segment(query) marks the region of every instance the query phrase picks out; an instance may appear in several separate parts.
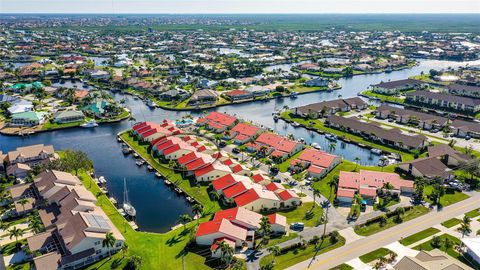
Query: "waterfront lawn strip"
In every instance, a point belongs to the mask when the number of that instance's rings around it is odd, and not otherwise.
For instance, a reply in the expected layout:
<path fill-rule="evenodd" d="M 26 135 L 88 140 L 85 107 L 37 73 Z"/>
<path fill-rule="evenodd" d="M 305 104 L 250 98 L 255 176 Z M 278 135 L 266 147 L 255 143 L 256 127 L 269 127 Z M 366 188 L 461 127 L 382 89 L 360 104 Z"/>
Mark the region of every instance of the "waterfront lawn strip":
<path fill-rule="evenodd" d="M 441 225 L 447 228 L 450 228 L 460 224 L 462 221 L 460 219 L 454 218 L 452 218 L 448 220 L 441 223 Z"/>
<path fill-rule="evenodd" d="M 336 135 L 339 137 L 345 138 L 374 148 L 379 149 L 388 153 L 396 153 L 401 155 L 404 162 L 413 160 L 415 156 L 411 153 L 402 151 L 369 141 L 360 136 L 349 133 L 336 129 L 325 126 L 323 122 L 317 119 L 307 119 L 299 117 L 295 117 L 291 111 L 284 111 L 280 117 L 285 120 L 292 122 L 296 122 L 306 127 L 311 129 Z"/>
<path fill-rule="evenodd" d="M 345 239 L 340 236 L 338 242 L 334 244 L 331 244 L 328 236 L 324 241 L 320 241 L 317 248 L 312 244 L 308 244 L 304 249 L 300 248 L 297 248 L 289 250 L 288 251 L 277 256 L 270 254 L 264 257 L 260 261 L 260 265 L 263 266 L 269 264 L 273 259 L 275 262 L 273 269 L 285 269 L 291 266 L 311 258 L 314 256 L 327 252 L 342 246 L 345 244 Z"/>
<path fill-rule="evenodd" d="M 435 228 L 429 228 L 409 236 L 399 241 L 402 245 L 407 246 L 408 246 L 421 240 L 440 232 L 441 231 Z"/>
<path fill-rule="evenodd" d="M 381 99 L 379 100 L 388 102 L 392 103 L 403 104 L 405 100 L 395 95 L 387 95 L 376 93 L 371 90 L 364 90 L 366 91 L 362 91 L 361 94 L 369 97 Z"/>
<path fill-rule="evenodd" d="M 193 182 L 183 178 L 181 174 L 174 171 L 163 164 L 159 163 L 158 159 L 152 157 L 148 152 L 149 144 L 141 144 L 132 137 L 130 136 L 128 132 L 124 132 L 126 133 L 121 134 L 121 138 L 143 158 L 148 161 L 151 165 L 165 177 L 170 181 L 177 185 L 190 196 L 194 198 L 204 206 L 204 211 L 214 213 L 220 209 L 220 205 L 216 201 L 212 201 L 210 198 L 207 190 L 209 186 L 197 184 L 196 186 Z"/>
<path fill-rule="evenodd" d="M 79 176 L 85 187 L 97 197 L 97 205 L 101 207 L 105 213 L 124 236 L 129 247 L 128 255 L 139 255 L 142 259 L 142 269 L 181 269 L 182 265 L 182 260 L 181 256 L 184 255 L 185 269 L 192 269 L 196 270 L 211 269 L 205 263 L 205 257 L 199 255 L 184 249 L 190 238 L 190 233 L 194 233 L 196 222 L 188 223 L 184 232 L 183 227 L 164 234 L 134 231 L 127 223 L 124 218 L 113 205 L 105 194 L 102 193 L 98 186 L 87 173 L 82 172 Z M 100 270 L 114 269 L 116 264 L 124 265 L 126 262 L 126 257 L 120 252 L 113 256 L 111 260 L 107 258 L 85 268 Z M 206 221 L 209 217 L 205 217 L 200 221 Z"/>
<path fill-rule="evenodd" d="M 379 259 L 388 255 L 390 251 L 389 249 L 385 248 L 379 248 L 379 249 L 372 251 L 363 255 L 359 257 L 360 260 L 365 263 L 369 263 L 375 260 Z"/>
<path fill-rule="evenodd" d="M 42 129 L 43 130 L 59 129 L 64 128 L 75 127 L 79 126 L 85 122 L 86 121 L 80 121 L 68 123 L 65 123 L 61 124 L 53 122 L 48 121 L 43 124 Z"/>
<path fill-rule="evenodd" d="M 388 217 L 385 225 L 381 226 L 380 222 L 376 221 L 369 224 L 364 224 L 355 226 L 354 231 L 359 235 L 364 236 L 368 236 L 387 229 L 393 227 L 398 224 L 395 221 L 395 215 L 391 215 L 393 216 Z M 414 206 L 409 209 L 406 209 L 405 213 L 402 217 L 403 222 L 416 218 L 429 212 L 428 208 L 421 206 Z"/>

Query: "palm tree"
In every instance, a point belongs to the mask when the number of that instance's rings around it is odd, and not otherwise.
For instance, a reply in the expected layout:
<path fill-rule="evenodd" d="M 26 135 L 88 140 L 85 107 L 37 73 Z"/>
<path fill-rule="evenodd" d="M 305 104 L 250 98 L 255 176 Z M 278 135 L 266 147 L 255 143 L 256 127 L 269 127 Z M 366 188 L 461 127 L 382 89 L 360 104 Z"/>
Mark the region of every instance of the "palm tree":
<path fill-rule="evenodd" d="M 212 200 L 214 201 L 218 201 L 220 198 L 220 196 L 216 191 L 212 190 L 209 194 Z"/>
<path fill-rule="evenodd" d="M 261 233 L 262 237 L 266 237 L 265 236 L 270 234 L 272 230 L 271 227 L 271 225 L 268 218 L 264 216 L 263 216 L 260 221 L 260 227 L 259 232 Z"/>
<path fill-rule="evenodd" d="M 15 237 L 16 245 L 18 245 L 18 238 L 23 236 L 24 232 L 24 230 L 16 227 L 15 225 L 13 228 L 8 231 L 10 240 L 11 239 Z"/>
<path fill-rule="evenodd" d="M 111 253 L 110 249 L 115 245 L 116 239 L 113 235 L 114 234 L 110 232 L 105 235 L 105 239 L 102 242 L 102 247 L 107 247 L 109 256 L 110 259 L 111 257 Z"/>
<path fill-rule="evenodd" d="M 336 143 L 333 142 L 328 145 L 329 151 L 331 154 L 334 150 L 335 152 L 336 147 Z"/>
<path fill-rule="evenodd" d="M 180 215 L 178 222 L 183 224 L 183 228 L 185 232 L 186 229 L 186 224 L 191 221 L 192 221 L 192 218 L 187 214 L 182 214 L 184 215 Z"/>
<path fill-rule="evenodd" d="M 354 158 L 355 164 L 356 162 L 355 168 L 355 172 L 357 169 L 357 167 L 360 161 L 361 161 L 360 156 L 359 158 L 358 156 Z"/>
<path fill-rule="evenodd" d="M 276 245 L 272 246 L 271 246 L 267 248 L 268 251 L 275 256 L 276 256 L 280 255 L 281 251 L 280 247 Z"/>
<path fill-rule="evenodd" d="M 43 229 L 43 227 L 41 222 L 38 218 L 34 217 L 36 218 L 32 218 L 29 223 L 29 228 L 36 234 L 42 231 Z"/>
<path fill-rule="evenodd" d="M 132 270 L 139 269 L 141 267 L 142 263 L 142 257 L 135 255 L 134 255 L 128 258 L 127 266 L 126 264 L 127 268 L 128 269 L 134 269 Z"/>
<path fill-rule="evenodd" d="M 24 198 L 20 199 L 18 202 L 17 200 L 17 204 L 20 204 L 22 207 L 24 213 L 25 211 L 25 205 L 30 202 L 29 201 L 27 198 Z"/>
<path fill-rule="evenodd" d="M 313 189 L 313 193 L 314 205 L 315 207 L 316 201 L 316 197 L 320 197 L 321 196 L 321 192 L 317 189 Z"/>
<path fill-rule="evenodd" d="M 470 225 L 471 221 L 471 218 L 465 215 L 462 220 L 463 223 Z"/>
<path fill-rule="evenodd" d="M 380 161 L 381 167 L 382 168 L 381 170 L 383 173 L 383 170 L 386 164 L 385 164 L 388 159 L 387 157 L 383 156 L 380 158 L 381 163 Z"/>
<path fill-rule="evenodd" d="M 198 216 L 197 223 L 199 222 L 200 218 L 201 218 L 203 213 L 203 209 L 202 205 L 198 204 L 196 204 L 192 206 L 192 212 L 196 215 Z"/>
<path fill-rule="evenodd" d="M 467 234 L 471 233 L 472 231 L 469 224 L 463 223 L 462 222 L 460 228 L 458 228 L 458 231 L 462 234 L 462 238 Z"/>
<path fill-rule="evenodd" d="M 336 194 L 336 190 L 338 186 L 339 181 L 339 177 L 337 175 L 335 176 L 329 181 L 328 185 L 330 186 L 330 190 L 335 189 L 335 192 Z"/>
<path fill-rule="evenodd" d="M 219 247 L 221 251 L 221 259 L 227 266 L 228 267 L 230 265 L 233 258 L 234 250 L 231 246 L 224 241 L 222 241 L 219 246 Z"/>
<path fill-rule="evenodd" d="M 128 244 L 126 243 L 124 243 L 121 249 L 124 257 L 125 257 L 128 252 L 129 248 Z"/>

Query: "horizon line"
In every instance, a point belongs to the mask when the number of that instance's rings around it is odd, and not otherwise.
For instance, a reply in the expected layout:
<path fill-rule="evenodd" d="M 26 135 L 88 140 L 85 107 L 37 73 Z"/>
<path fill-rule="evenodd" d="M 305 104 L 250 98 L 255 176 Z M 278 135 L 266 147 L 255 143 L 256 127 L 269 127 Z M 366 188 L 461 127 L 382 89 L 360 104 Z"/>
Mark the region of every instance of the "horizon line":
<path fill-rule="evenodd" d="M 113 13 L 103 12 L 84 12 L 80 13 L 68 12 L 0 12 L 0 15 L 60 15 L 88 15 L 92 14 L 97 15 L 479 15 L 480 12 L 452 12 L 454 13 L 446 12 L 357 12 L 336 12 L 314 13 L 246 13 L 218 13 L 214 12 L 210 13 L 193 13 L 187 12 L 181 13 L 177 12 L 173 13 L 135 13 L 117 12 Z"/>

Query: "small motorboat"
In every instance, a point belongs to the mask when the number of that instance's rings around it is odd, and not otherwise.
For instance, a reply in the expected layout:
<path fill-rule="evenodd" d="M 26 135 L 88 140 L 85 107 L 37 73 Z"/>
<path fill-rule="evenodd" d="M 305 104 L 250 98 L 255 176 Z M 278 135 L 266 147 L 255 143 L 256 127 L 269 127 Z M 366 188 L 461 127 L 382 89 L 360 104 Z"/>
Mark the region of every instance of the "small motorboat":
<path fill-rule="evenodd" d="M 301 125 L 299 123 L 293 122 L 290 124 L 294 127 L 298 127 Z"/>
<path fill-rule="evenodd" d="M 332 141 L 336 141 L 337 139 L 337 137 L 335 135 L 331 134 L 325 134 L 325 138 Z"/>
<path fill-rule="evenodd" d="M 140 167 L 144 165 L 145 163 L 145 161 L 141 160 L 140 160 L 136 162 L 136 165 Z"/>
<path fill-rule="evenodd" d="M 148 165 L 147 168 L 149 171 L 153 171 L 155 169 L 150 165 Z"/>
<path fill-rule="evenodd" d="M 314 142 L 314 143 L 311 144 L 312 147 L 318 150 L 322 149 L 321 148 L 319 144 Z"/>
<path fill-rule="evenodd" d="M 95 120 L 91 120 L 83 124 L 81 124 L 81 127 L 86 128 L 90 128 L 97 127 L 98 125 L 98 124 Z"/>
<path fill-rule="evenodd" d="M 139 155 L 136 153 L 133 154 L 133 155 L 135 158 L 139 158 Z"/>
<path fill-rule="evenodd" d="M 278 122 L 279 117 L 277 116 L 279 115 L 274 115 L 273 118 L 274 121 L 277 122 Z"/>
<path fill-rule="evenodd" d="M 100 176 L 98 179 L 98 183 L 102 185 L 106 184 L 107 182 L 104 176 Z"/>
<path fill-rule="evenodd" d="M 124 155 L 128 155 L 131 151 L 132 150 L 128 147 L 123 147 L 122 151 Z"/>
<path fill-rule="evenodd" d="M 374 148 L 373 147 L 370 151 L 374 154 L 379 155 L 383 154 L 382 153 L 382 150 Z"/>
<path fill-rule="evenodd" d="M 155 175 L 157 178 L 162 178 L 162 175 L 158 172 L 156 172 Z"/>
<path fill-rule="evenodd" d="M 298 93 L 296 92 L 291 92 L 290 95 L 291 98 L 297 98 L 298 97 Z"/>

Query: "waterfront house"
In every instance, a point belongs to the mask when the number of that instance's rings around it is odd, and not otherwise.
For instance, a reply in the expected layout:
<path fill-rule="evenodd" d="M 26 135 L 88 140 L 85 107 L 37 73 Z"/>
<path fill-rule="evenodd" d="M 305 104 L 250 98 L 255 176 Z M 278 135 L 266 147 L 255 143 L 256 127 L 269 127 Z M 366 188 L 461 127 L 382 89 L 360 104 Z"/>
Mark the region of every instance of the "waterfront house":
<path fill-rule="evenodd" d="M 455 136 L 462 138 L 469 136 L 470 137 L 476 138 L 480 138 L 480 124 L 477 122 L 466 121 L 458 119 L 455 119 L 451 124 L 452 131 Z"/>
<path fill-rule="evenodd" d="M 469 255 L 470 258 L 478 264 L 480 264 L 480 237 L 469 237 L 467 238 L 462 238 L 461 240 L 463 244 L 465 251 L 465 253 Z"/>
<path fill-rule="evenodd" d="M 84 70 L 82 73 L 88 78 L 92 79 L 93 80 L 108 80 L 110 77 L 110 73 L 106 71 L 98 69 L 87 69 L 89 70 Z"/>
<path fill-rule="evenodd" d="M 201 105 L 211 104 L 215 103 L 218 99 L 219 94 L 216 91 L 208 89 L 202 89 L 194 92 L 190 98 L 188 104 L 192 106 Z"/>
<path fill-rule="evenodd" d="M 378 84 L 372 85 L 372 88 L 374 92 L 382 94 L 390 95 L 397 94 L 402 91 L 424 88 L 427 84 L 424 82 L 418 80 L 410 79 L 402 79 L 404 80 L 399 80 L 386 82 L 382 82 Z"/>
<path fill-rule="evenodd" d="M 454 270 L 474 270 L 457 259 L 442 251 L 438 249 L 434 249 L 430 251 L 421 250 L 415 257 L 411 256 L 405 256 L 400 259 L 393 267 L 394 270 L 398 270 L 427 269 L 437 269 L 448 270 L 446 269 Z"/>
<path fill-rule="evenodd" d="M 223 132 L 227 129 L 233 127 L 238 121 L 236 117 L 227 114 L 216 112 L 212 112 L 207 115 L 207 116 L 199 118 L 196 123 L 200 126 L 205 126 L 209 129 L 217 133 L 221 133 Z"/>
<path fill-rule="evenodd" d="M 476 113 L 480 111 L 480 99 L 476 99 L 472 98 L 441 93 L 432 92 L 428 91 L 414 91 L 406 94 L 405 102 L 409 104 L 437 109 L 442 109 L 448 111 L 452 111 L 465 113 L 470 114 Z"/>
<path fill-rule="evenodd" d="M 31 167 L 26 164 L 21 163 L 17 163 L 8 167 L 6 172 L 8 176 L 13 176 L 13 177 L 22 179 L 26 177 L 31 170 L 32 170 Z"/>
<path fill-rule="evenodd" d="M 341 171 L 339 175 L 339 180 L 337 192 L 337 200 L 346 203 L 351 203 L 355 194 L 359 194 L 362 198 L 371 202 L 374 202 L 377 196 L 377 191 L 383 188 L 388 183 L 394 187 L 390 191 L 392 192 L 409 194 L 413 192 L 415 182 L 401 179 L 399 175 L 394 173 L 360 170 L 360 172 L 351 172 Z"/>
<path fill-rule="evenodd" d="M 256 136 L 262 132 L 263 130 L 251 124 L 243 122 L 239 122 L 241 123 L 236 124 L 232 129 L 224 132 L 224 137 L 227 139 L 233 139 L 236 144 L 243 144 L 253 140 Z"/>
<path fill-rule="evenodd" d="M 102 117 L 106 112 L 106 107 L 111 104 L 106 100 L 104 99 L 97 99 L 80 109 L 83 111 L 87 113 L 88 114 L 93 115 L 97 117 Z"/>
<path fill-rule="evenodd" d="M 299 156 L 295 159 L 290 162 L 290 168 L 292 171 L 299 170 L 303 170 L 304 168 L 308 168 L 307 171 L 309 176 L 319 179 L 323 178 L 323 177 L 339 164 L 341 163 L 341 157 L 326 153 L 326 152 L 310 148 L 306 148 L 308 149 L 303 150 Z"/>
<path fill-rule="evenodd" d="M 283 190 L 278 190 L 275 192 L 277 196 L 281 201 L 280 206 L 282 208 L 293 208 L 298 206 L 302 203 L 301 199 L 294 191 L 285 189 Z"/>
<path fill-rule="evenodd" d="M 10 103 L 10 104 L 14 103 L 17 99 L 17 97 L 12 96 L 4 94 L 0 94 L 0 104 L 6 103 Z"/>
<path fill-rule="evenodd" d="M 252 94 L 254 97 L 266 95 L 270 93 L 271 91 L 271 89 L 266 86 L 256 85 L 252 85 L 244 90 Z"/>
<path fill-rule="evenodd" d="M 215 191 L 221 195 L 223 195 L 223 191 L 235 185 L 240 182 L 248 183 L 252 181 L 250 179 L 249 177 L 231 173 L 232 174 L 227 174 L 213 181 L 212 180 L 212 185 Z"/>
<path fill-rule="evenodd" d="M 12 165 L 18 163 L 23 163 L 33 167 L 37 165 L 56 158 L 57 157 L 55 153 L 52 145 L 37 144 L 37 145 L 26 146 L 24 147 L 20 147 L 15 150 L 8 152 L 5 157 L 4 162 L 8 165 L 6 166 Z"/>
<path fill-rule="evenodd" d="M 394 119 L 397 123 L 404 124 L 413 124 L 423 129 L 428 130 L 436 128 L 438 129 L 444 127 L 448 123 L 448 119 L 446 117 L 438 116 L 434 114 L 430 114 L 407 109 L 400 108 L 387 105 L 381 105 L 376 109 L 375 114 L 377 118 L 384 119 L 389 118 Z"/>
<path fill-rule="evenodd" d="M 63 124 L 83 121 L 85 118 L 83 112 L 75 110 L 66 110 L 64 111 L 58 111 L 58 112 L 54 114 L 53 119 L 55 123 Z"/>
<path fill-rule="evenodd" d="M 231 100 L 234 101 L 250 99 L 253 97 L 253 94 L 250 92 L 244 90 L 240 90 L 236 89 L 238 90 L 232 90 L 224 94 Z"/>
<path fill-rule="evenodd" d="M 452 177 L 452 173 L 448 167 L 437 157 L 433 156 L 434 157 L 429 157 L 416 159 L 411 161 L 398 164 L 398 168 L 404 171 L 410 175 L 414 177 L 421 177 L 429 179 L 440 178 L 446 180 Z"/>
<path fill-rule="evenodd" d="M 476 98 L 480 98 L 480 86 L 471 85 L 457 84 L 451 84 L 446 86 L 446 88 L 449 94 L 469 97 Z"/>
<path fill-rule="evenodd" d="M 454 149 L 448 145 L 446 144 L 437 144 L 439 145 L 429 146 L 428 149 L 428 153 L 429 157 L 436 157 L 446 164 L 447 166 L 451 166 L 455 167 L 472 159 L 473 158 L 469 155 L 463 153 Z"/>
<path fill-rule="evenodd" d="M 261 151 L 262 147 L 270 148 L 272 158 L 281 158 L 279 159 L 287 158 L 293 155 L 303 149 L 304 144 L 293 140 L 288 139 L 282 136 L 272 133 L 263 133 L 258 136 L 255 142 L 246 144 L 248 151 Z"/>
<path fill-rule="evenodd" d="M 44 112 L 26 111 L 28 112 L 15 113 L 11 115 L 11 119 L 9 123 L 9 125 L 14 126 L 36 126 L 44 123 L 48 113 Z"/>
<path fill-rule="evenodd" d="M 361 120 L 355 117 L 348 118 L 334 115 L 330 115 L 326 120 L 327 125 L 350 133 L 357 134 L 363 137 L 379 142 L 388 146 L 392 146 L 406 150 L 411 150 L 415 149 L 422 150 L 427 144 L 427 138 L 423 135 L 411 135 L 403 134 L 401 130 L 395 128 L 391 129 L 383 129 L 379 124 L 370 122 L 370 123 L 359 121 Z"/>
<path fill-rule="evenodd" d="M 304 86 L 309 87 L 327 87 L 329 85 L 329 81 L 319 77 L 317 78 L 316 78 L 309 80 L 304 83 Z"/>
<path fill-rule="evenodd" d="M 176 88 L 174 89 L 158 93 L 157 96 L 162 100 L 166 101 L 170 101 L 174 100 L 181 101 L 187 98 L 191 95 L 191 92 L 189 91 L 178 88 Z"/>
<path fill-rule="evenodd" d="M 353 109 L 358 109 L 362 110 L 367 108 L 368 104 L 359 97 L 352 97 L 354 98 L 342 99 L 337 99 L 328 101 L 324 101 L 294 108 L 293 110 L 294 114 L 304 117 L 314 118 L 318 118 L 322 116 L 330 115 L 334 114 L 338 112 L 347 112 Z"/>

